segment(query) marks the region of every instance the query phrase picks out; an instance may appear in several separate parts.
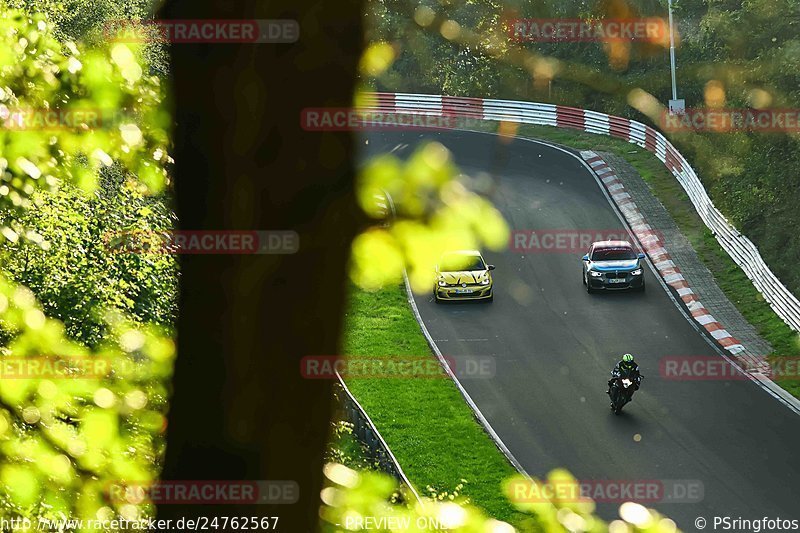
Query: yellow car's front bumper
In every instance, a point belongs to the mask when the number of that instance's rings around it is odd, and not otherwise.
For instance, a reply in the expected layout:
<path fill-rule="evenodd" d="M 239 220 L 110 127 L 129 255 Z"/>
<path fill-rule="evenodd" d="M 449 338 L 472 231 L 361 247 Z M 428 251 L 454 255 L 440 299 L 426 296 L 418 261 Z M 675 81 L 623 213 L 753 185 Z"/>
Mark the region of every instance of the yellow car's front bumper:
<path fill-rule="evenodd" d="M 443 287 L 438 285 L 434 287 L 434 297 L 440 301 L 473 300 L 487 300 L 493 298 L 493 283 L 486 285 L 468 285 L 467 287 L 457 286 L 447 286 Z"/>

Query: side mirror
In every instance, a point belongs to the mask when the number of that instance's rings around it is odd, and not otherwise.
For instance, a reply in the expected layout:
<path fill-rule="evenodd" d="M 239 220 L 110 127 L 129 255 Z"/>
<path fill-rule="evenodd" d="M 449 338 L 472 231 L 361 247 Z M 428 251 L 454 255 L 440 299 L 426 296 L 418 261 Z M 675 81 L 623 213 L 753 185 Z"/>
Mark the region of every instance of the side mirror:
<path fill-rule="evenodd" d="M 587 254 L 582 257 L 582 261 L 587 262 L 589 261 L 589 255 Z"/>
<path fill-rule="evenodd" d="M 495 265 L 487 265 L 487 270 L 489 270 L 490 271 L 495 269 Z"/>
<path fill-rule="evenodd" d="M 638 253 L 638 259 L 643 259 L 645 258 L 645 254 L 643 253 Z"/>

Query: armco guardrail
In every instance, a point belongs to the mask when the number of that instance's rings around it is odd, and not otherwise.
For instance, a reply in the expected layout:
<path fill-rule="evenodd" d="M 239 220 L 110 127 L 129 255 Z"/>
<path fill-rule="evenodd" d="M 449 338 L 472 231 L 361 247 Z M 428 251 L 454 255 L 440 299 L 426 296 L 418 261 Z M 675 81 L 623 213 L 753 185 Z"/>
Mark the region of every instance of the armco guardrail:
<path fill-rule="evenodd" d="M 364 93 L 360 109 L 384 113 L 403 113 L 458 117 L 483 120 L 502 121 L 571 128 L 594 134 L 609 135 L 637 145 L 655 154 L 676 178 L 684 189 L 704 223 L 711 230 L 722 247 L 743 270 L 777 315 L 796 331 L 800 331 L 800 301 L 777 278 L 762 259 L 756 246 L 745 236 L 736 230 L 713 204 L 696 173 L 688 162 L 660 132 L 640 122 L 592 111 L 556 105 L 531 102 L 399 93 Z"/>
<path fill-rule="evenodd" d="M 366 412 L 350 391 L 341 377 L 337 372 L 340 405 L 346 418 L 353 426 L 353 432 L 357 439 L 365 445 L 371 455 L 371 459 L 375 461 L 383 471 L 393 476 L 409 490 L 418 503 L 422 504 L 421 498 L 405 474 L 402 468 L 385 441 Z"/>

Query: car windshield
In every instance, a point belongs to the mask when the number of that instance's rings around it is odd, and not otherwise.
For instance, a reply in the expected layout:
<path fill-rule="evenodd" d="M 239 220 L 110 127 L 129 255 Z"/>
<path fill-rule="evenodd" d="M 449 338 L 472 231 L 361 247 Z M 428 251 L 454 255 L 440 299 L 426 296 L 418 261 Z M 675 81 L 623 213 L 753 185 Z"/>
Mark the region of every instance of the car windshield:
<path fill-rule="evenodd" d="M 440 271 L 444 272 L 463 271 L 467 271 L 486 270 L 486 265 L 480 256 L 461 254 L 451 254 L 443 257 L 440 263 Z"/>
<path fill-rule="evenodd" d="M 606 261 L 629 260 L 636 259 L 637 255 L 631 248 L 625 247 L 612 247 L 610 248 L 599 248 L 594 250 L 591 257 L 591 261 Z"/>

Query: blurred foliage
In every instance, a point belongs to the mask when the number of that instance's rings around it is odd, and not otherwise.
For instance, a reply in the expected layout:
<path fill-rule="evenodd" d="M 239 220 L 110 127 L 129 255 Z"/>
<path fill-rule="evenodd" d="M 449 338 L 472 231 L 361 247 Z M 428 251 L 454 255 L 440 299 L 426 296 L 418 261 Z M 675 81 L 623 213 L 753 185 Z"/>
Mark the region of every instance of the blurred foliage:
<path fill-rule="evenodd" d="M 168 183 L 166 168 L 169 115 L 160 105 L 163 98 L 162 82 L 155 76 L 145 75 L 133 45 L 117 44 L 80 53 L 74 42 L 59 43 L 52 34 L 52 27 L 41 14 L 30 18 L 20 11 L 0 11 L 0 117 L 4 118 L 0 132 L 0 168 L 3 184 L 0 188 L 0 208 L 29 207 L 31 194 L 38 188 L 54 191 L 62 181 L 70 182 L 90 193 L 97 188 L 100 167 L 110 167 L 116 160 L 134 174 L 152 192 L 160 192 Z M 95 112 L 101 117 L 95 122 L 68 123 L 65 119 L 54 126 L 38 126 L 31 119 L 49 110 L 74 117 L 76 112 Z"/>
<path fill-rule="evenodd" d="M 515 502 L 518 509 L 530 515 L 529 519 L 515 528 L 509 524 L 486 516 L 483 512 L 458 498 L 424 498 L 418 503 L 411 495 L 406 494 L 407 505 L 395 504 L 394 500 L 398 487 L 391 477 L 375 472 L 357 472 L 340 464 L 330 463 L 324 468 L 328 482 L 321 494 L 323 505 L 319 513 L 323 521 L 322 532 L 362 531 L 367 530 L 378 532 L 403 531 L 409 532 L 440 531 L 444 530 L 467 533 L 511 533 L 515 531 L 558 533 L 570 531 L 628 533 L 638 532 L 671 533 L 677 531 L 675 523 L 653 510 L 634 503 L 625 503 L 620 506 L 620 519 L 607 524 L 593 515 L 594 505 L 591 501 L 571 502 L 536 498 L 536 502 Z M 510 488 L 515 485 L 529 486 L 541 493 L 542 482 L 520 476 L 507 481 L 506 487 L 510 500 L 514 501 Z M 562 470 L 554 470 L 545 482 L 552 486 L 566 486 L 577 481 L 568 473 Z"/>
<path fill-rule="evenodd" d="M 13 334 L 13 340 L 3 347 L 2 368 L 26 359 L 48 357 L 81 368 L 81 361 L 97 361 L 97 368 L 108 372 L 38 373 L 30 370 L 26 377 L 5 377 L 0 384 L 0 512 L 4 516 L 44 517 L 54 519 L 64 516 L 92 519 L 111 513 L 133 520 L 152 513 L 153 507 L 112 501 L 106 492 L 112 485 L 130 481 L 147 482 L 155 479 L 159 459 L 163 453 L 167 391 L 165 385 L 171 375 L 175 346 L 161 331 L 128 322 L 121 314 L 110 312 L 105 315 L 108 334 L 94 352 L 67 338 L 62 322 L 46 317 L 30 291 L 2 280 L 0 284 L 2 329 Z"/>
<path fill-rule="evenodd" d="M 517 43 L 509 39 L 508 21 L 517 18 L 667 18 L 666 0 L 582 0 L 527 2 L 516 0 L 425 0 L 417 3 L 404 0 L 370 0 L 366 12 L 368 41 L 374 45 L 363 69 L 365 87 L 377 90 L 532 100 L 595 110 L 636 119 L 659 127 L 661 113 L 671 96 L 668 41 L 615 42 Z M 685 98 L 687 108 L 800 108 L 800 2 L 793 0 L 727 1 L 722 0 L 675 0 L 678 98 Z M 793 208 L 800 200 L 800 136 L 796 133 L 728 133 L 674 134 L 672 140 L 694 165 L 717 206 L 756 243 L 775 273 L 796 293 L 800 293 L 800 233 L 792 230 L 800 225 L 800 211 Z"/>
<path fill-rule="evenodd" d="M 0 280 L 0 447 L 0 516 L 99 519 L 118 515 L 132 520 L 154 514 L 152 504 L 112 501 L 107 492 L 113 483 L 154 481 L 163 454 L 167 392 L 175 351 L 170 331 L 175 311 L 175 259 L 113 255 L 104 249 L 103 234 L 144 226 L 171 227 L 173 221 L 164 196 L 151 196 L 169 187 L 167 146 L 170 117 L 161 104 L 165 95 L 159 78 L 146 74 L 139 47 L 110 43 L 86 48 L 68 40 L 60 41 L 51 20 L 44 14 L 29 15 L 0 5 L 0 225 L 0 260 L 5 268 Z M 47 111 L 96 110 L 106 119 L 101 123 L 62 123 L 44 128 L 25 118 Z"/>
<path fill-rule="evenodd" d="M 136 181 L 126 176 L 120 164 L 103 170 L 102 186 L 93 194 L 88 195 L 65 183 L 58 192 L 37 191 L 32 197 L 32 209 L 0 212 L 0 225 L 14 228 L 14 232 L 24 237 L 14 241 L 0 240 L 0 257 L 5 275 L 31 289 L 40 301 L 46 314 L 63 322 L 68 336 L 90 347 L 98 347 L 107 332 L 102 314 L 105 309 L 123 310 L 135 322 L 156 324 L 169 329 L 177 312 L 177 264 L 174 256 L 166 254 L 150 254 L 114 253 L 110 246 L 111 238 L 135 229 L 170 230 L 174 223 L 174 214 L 169 210 L 164 198 L 144 195 Z"/>
<path fill-rule="evenodd" d="M 22 10 L 30 14 L 38 13 L 46 15 L 53 24 L 54 36 L 60 41 L 81 41 L 87 46 L 103 46 L 114 34 L 115 23 L 133 21 L 150 20 L 162 1 L 158 0 L 3 0 L 9 7 Z M 163 75 L 169 72 L 167 48 L 161 42 L 145 42 L 142 52 L 146 63 L 152 73 Z"/>
<path fill-rule="evenodd" d="M 481 185 L 479 181 L 459 173 L 451 154 L 443 145 L 434 142 L 422 146 L 405 161 L 390 154 L 379 156 L 370 160 L 360 173 L 357 192 L 360 205 L 368 215 L 388 223 L 380 227 L 374 227 L 358 236 L 353 244 L 352 277 L 355 282 L 367 289 L 376 289 L 401 279 L 405 268 L 414 291 L 428 291 L 432 288 L 434 268 L 443 253 L 450 250 L 479 249 L 484 246 L 496 250 L 502 249 L 508 241 L 509 229 L 501 214 L 480 194 Z"/>

